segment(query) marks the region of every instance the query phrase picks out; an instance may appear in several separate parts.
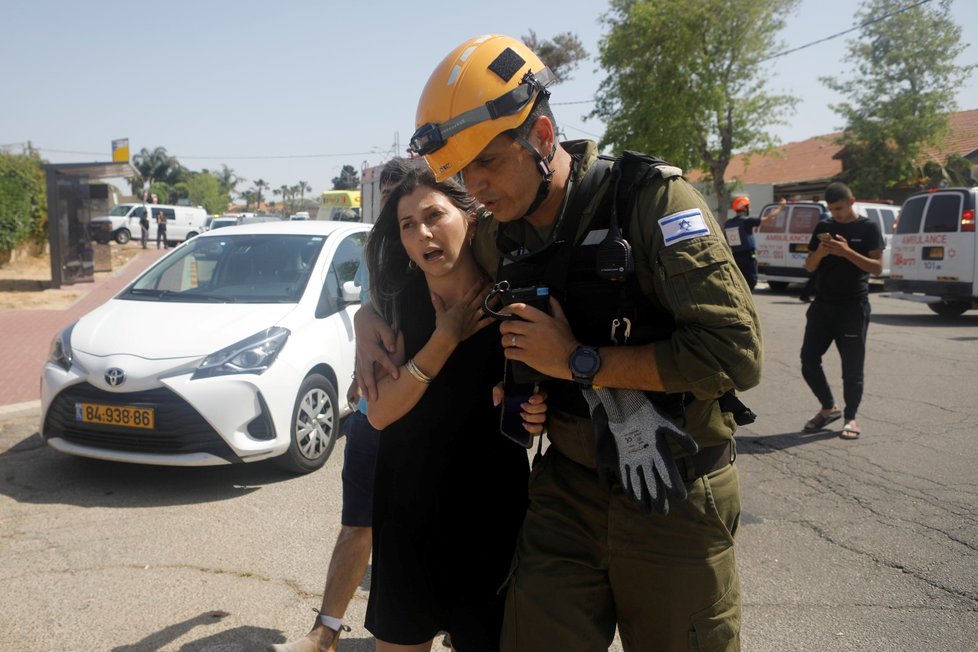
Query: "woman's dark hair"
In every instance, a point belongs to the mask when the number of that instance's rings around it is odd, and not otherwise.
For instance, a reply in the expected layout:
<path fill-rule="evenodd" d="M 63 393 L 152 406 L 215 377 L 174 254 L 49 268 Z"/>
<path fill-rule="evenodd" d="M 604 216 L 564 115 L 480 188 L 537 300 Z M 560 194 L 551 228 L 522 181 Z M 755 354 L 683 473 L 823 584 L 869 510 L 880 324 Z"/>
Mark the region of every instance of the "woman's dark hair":
<path fill-rule="evenodd" d="M 485 211 L 484 207 L 474 198 L 453 177 L 441 182 L 436 181 L 434 175 L 426 165 L 413 165 L 404 171 L 403 178 L 389 196 L 366 242 L 364 256 L 369 274 L 371 302 L 378 313 L 395 329 L 399 328 L 400 317 L 396 305 L 398 296 L 411 284 L 420 281 L 422 275 L 420 271 L 409 268 L 409 258 L 400 240 L 400 226 L 397 215 L 399 200 L 420 188 L 428 188 L 444 195 L 452 204 L 466 215 L 473 215 L 477 219 Z"/>

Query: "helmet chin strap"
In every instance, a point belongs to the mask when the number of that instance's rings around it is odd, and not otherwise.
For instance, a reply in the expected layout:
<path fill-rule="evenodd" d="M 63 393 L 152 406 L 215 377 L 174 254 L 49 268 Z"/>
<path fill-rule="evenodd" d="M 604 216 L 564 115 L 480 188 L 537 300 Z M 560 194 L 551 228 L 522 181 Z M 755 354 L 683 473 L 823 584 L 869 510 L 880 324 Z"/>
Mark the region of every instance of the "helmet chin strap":
<path fill-rule="evenodd" d="M 540 173 L 542 178 L 538 188 L 537 193 L 533 201 L 522 218 L 535 212 L 548 196 L 550 191 L 552 179 L 554 172 L 550 165 L 556 153 L 556 145 L 554 144 L 549 155 L 545 158 L 539 154 L 537 150 L 529 141 L 519 134 L 511 133 L 512 138 L 532 154 L 536 161 L 537 168 Z"/>

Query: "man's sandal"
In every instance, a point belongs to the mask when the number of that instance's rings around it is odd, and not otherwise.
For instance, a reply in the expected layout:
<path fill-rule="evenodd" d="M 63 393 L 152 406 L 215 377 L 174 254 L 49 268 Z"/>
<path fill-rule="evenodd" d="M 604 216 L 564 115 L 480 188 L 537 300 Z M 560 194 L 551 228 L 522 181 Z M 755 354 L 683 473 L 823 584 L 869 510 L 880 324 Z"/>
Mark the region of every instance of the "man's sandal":
<path fill-rule="evenodd" d="M 840 437 L 844 439 L 851 440 L 858 439 L 861 434 L 861 428 L 852 421 L 846 423 L 840 433 Z"/>
<path fill-rule="evenodd" d="M 828 424 L 837 420 L 842 416 L 840 410 L 833 410 L 826 416 L 819 412 L 803 426 L 803 432 L 810 433 L 817 432 L 823 430 Z"/>

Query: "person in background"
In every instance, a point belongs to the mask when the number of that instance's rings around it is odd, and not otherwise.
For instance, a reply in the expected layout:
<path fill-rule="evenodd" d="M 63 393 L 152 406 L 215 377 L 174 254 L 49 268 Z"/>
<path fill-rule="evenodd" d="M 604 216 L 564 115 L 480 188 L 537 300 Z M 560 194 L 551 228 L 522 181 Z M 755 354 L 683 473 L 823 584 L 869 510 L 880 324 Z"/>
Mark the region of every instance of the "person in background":
<path fill-rule="evenodd" d="M 162 243 L 164 249 L 168 249 L 167 234 L 167 221 L 163 211 L 157 211 L 156 216 L 157 233 L 156 234 L 156 248 L 160 249 Z"/>
<path fill-rule="evenodd" d="M 724 234 L 733 254 L 735 263 L 747 282 L 749 287 L 753 291 L 758 279 L 757 254 L 756 240 L 753 231 L 763 223 L 774 221 L 783 210 L 787 202 L 785 198 L 781 199 L 777 207 L 762 217 L 749 217 L 750 207 L 749 197 L 739 196 L 732 201 L 732 208 L 735 212 L 735 216 L 728 219 L 723 225 Z"/>
<path fill-rule="evenodd" d="M 354 380 L 347 391 L 347 401 L 355 410 L 346 420 L 346 441 L 342 473 L 342 503 L 341 526 L 330 560 L 319 614 L 311 630 L 304 638 L 284 644 L 272 645 L 272 652 L 316 652 L 336 650 L 341 632 L 350 630 L 343 622 L 347 608 L 366 571 L 371 552 L 373 499 L 377 454 L 381 432 L 371 426 L 367 418 L 367 404 Z M 390 194 L 412 166 L 412 162 L 398 157 L 386 163 L 380 177 L 381 207 L 385 205 Z M 361 261 L 353 282 L 360 288 L 361 303 L 369 304 L 369 276 L 366 265 Z"/>
<path fill-rule="evenodd" d="M 139 219 L 140 231 L 141 231 L 140 240 L 141 247 L 144 249 L 148 248 L 148 237 L 150 225 L 145 209 Z"/>
<path fill-rule="evenodd" d="M 845 439 L 857 439 L 862 433 L 855 419 L 863 395 L 866 340 L 871 311 L 869 300 L 868 276 L 882 274 L 882 254 L 885 244 L 878 224 L 855 213 L 853 193 L 845 183 L 835 182 L 827 186 L 824 195 L 832 219 L 819 222 L 811 238 L 805 268 L 810 273 L 817 273 L 815 299 L 806 312 L 806 325 L 801 352 L 802 375 L 820 403 L 820 411 L 802 427 L 805 432 L 817 432 L 844 415 L 844 425 L 839 435 Z M 834 341 L 841 359 L 845 405 L 843 414 L 835 402 L 822 367 L 822 357 Z"/>

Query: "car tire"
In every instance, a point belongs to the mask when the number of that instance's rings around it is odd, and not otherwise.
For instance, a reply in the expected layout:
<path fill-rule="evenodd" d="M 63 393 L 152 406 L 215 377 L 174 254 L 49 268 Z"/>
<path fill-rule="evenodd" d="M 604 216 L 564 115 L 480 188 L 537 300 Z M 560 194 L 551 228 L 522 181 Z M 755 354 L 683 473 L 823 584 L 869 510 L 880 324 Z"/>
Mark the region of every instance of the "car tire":
<path fill-rule="evenodd" d="M 187 240 L 191 239 L 197 236 L 198 234 L 197 232 L 193 231 L 192 231 L 187 234 L 186 239 Z"/>
<path fill-rule="evenodd" d="M 927 304 L 930 309 L 939 316 L 946 318 L 953 318 L 961 315 L 972 307 L 972 303 L 968 301 L 960 300 L 958 301 L 943 301 Z"/>
<path fill-rule="evenodd" d="M 771 291 L 778 292 L 783 292 L 788 289 L 789 284 L 788 282 L 780 281 L 768 281 L 768 285 Z"/>
<path fill-rule="evenodd" d="M 339 433 L 340 415 L 336 389 L 330 380 L 319 374 L 309 374 L 301 385 L 295 401 L 290 427 L 290 444 L 288 450 L 276 460 L 280 467 L 290 472 L 304 474 L 320 469 L 331 454 Z"/>
<path fill-rule="evenodd" d="M 123 245 L 127 244 L 131 239 L 131 234 L 127 228 L 121 228 L 115 232 L 114 236 L 115 240 L 118 244 Z"/>

